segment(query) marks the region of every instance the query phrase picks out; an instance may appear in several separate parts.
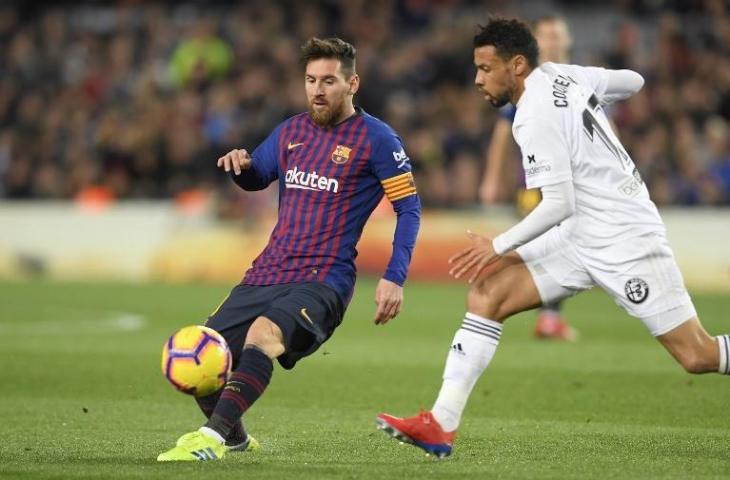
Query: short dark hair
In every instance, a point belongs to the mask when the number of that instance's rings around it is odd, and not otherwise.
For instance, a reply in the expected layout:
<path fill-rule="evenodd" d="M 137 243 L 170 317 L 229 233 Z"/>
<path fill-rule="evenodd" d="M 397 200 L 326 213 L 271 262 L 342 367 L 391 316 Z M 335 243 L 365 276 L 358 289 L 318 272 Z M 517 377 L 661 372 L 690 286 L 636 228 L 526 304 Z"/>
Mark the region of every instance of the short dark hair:
<path fill-rule="evenodd" d="M 494 46 L 498 55 L 506 61 L 516 55 L 523 55 L 527 60 L 529 66 L 535 68 L 538 64 L 538 54 L 539 52 L 536 40 L 533 35 L 530 28 L 527 24 L 516 19 L 490 18 L 486 26 L 478 25 L 480 30 L 474 37 L 474 48 L 486 46 Z"/>
<path fill-rule="evenodd" d="M 301 55 L 300 59 L 301 65 L 305 68 L 310 61 L 324 58 L 327 59 L 338 59 L 341 63 L 341 69 L 347 78 L 355 73 L 355 60 L 356 50 L 353 45 L 341 39 L 336 37 L 321 39 L 316 37 L 312 37 L 305 42 L 301 48 Z"/>

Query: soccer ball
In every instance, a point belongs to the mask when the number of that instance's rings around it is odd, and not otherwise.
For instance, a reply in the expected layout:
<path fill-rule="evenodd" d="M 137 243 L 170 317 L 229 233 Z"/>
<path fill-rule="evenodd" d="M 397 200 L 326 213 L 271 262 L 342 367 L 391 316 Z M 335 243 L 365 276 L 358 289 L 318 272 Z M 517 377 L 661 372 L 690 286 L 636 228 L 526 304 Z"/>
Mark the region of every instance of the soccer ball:
<path fill-rule="evenodd" d="M 231 353 L 224 338 L 217 331 L 201 325 L 193 325 L 182 328 L 171 336 L 165 343 L 163 348 L 161 365 L 162 371 L 169 382 L 178 390 L 184 393 L 196 396 L 205 396 L 214 393 L 226 383 L 231 369 Z"/>

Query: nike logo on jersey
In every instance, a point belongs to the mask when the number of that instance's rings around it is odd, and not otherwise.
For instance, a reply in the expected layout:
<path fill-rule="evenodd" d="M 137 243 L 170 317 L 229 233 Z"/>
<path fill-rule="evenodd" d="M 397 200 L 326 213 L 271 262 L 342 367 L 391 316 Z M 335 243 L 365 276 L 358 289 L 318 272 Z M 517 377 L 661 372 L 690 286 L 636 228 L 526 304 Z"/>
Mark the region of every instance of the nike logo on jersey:
<path fill-rule="evenodd" d="M 300 311 L 300 314 L 311 324 L 313 324 L 313 322 L 306 312 L 306 308 L 302 308 Z"/>
<path fill-rule="evenodd" d="M 304 145 L 304 142 L 296 143 L 289 142 L 288 146 L 287 147 L 288 150 L 293 150 L 293 149 L 298 147 Z"/>

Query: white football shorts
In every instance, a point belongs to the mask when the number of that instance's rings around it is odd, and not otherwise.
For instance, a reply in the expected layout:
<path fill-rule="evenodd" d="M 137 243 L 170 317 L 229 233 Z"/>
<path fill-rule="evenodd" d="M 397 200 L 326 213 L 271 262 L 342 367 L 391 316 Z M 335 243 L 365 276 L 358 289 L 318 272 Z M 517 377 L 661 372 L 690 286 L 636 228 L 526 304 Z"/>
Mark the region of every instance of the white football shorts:
<path fill-rule="evenodd" d="M 640 319 L 654 336 L 665 334 L 696 315 L 696 311 L 685 287 L 683 278 L 664 234 L 654 233 L 618 242 L 601 249 L 580 247 L 571 242 L 569 235 L 556 226 L 517 250 L 531 273 L 543 303 L 551 303 L 571 296 L 597 285 L 604 290 L 631 315 Z"/>

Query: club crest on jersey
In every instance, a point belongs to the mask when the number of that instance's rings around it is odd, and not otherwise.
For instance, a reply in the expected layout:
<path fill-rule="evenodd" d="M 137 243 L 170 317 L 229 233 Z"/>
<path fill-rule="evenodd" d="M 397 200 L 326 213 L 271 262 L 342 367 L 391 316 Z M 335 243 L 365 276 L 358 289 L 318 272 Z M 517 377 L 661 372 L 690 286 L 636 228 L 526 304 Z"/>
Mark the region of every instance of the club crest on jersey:
<path fill-rule="evenodd" d="M 331 159 L 333 163 L 340 165 L 345 164 L 349 160 L 351 152 L 352 152 L 352 148 L 341 145 L 337 145 L 337 146 L 332 154 Z"/>
<path fill-rule="evenodd" d="M 639 304 L 645 301 L 648 296 L 649 292 L 649 286 L 643 279 L 639 278 L 632 278 L 626 282 L 625 287 L 625 293 L 627 297 L 632 303 Z"/>

